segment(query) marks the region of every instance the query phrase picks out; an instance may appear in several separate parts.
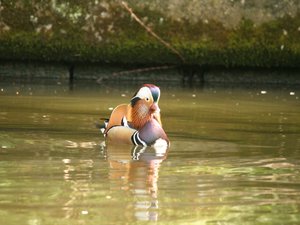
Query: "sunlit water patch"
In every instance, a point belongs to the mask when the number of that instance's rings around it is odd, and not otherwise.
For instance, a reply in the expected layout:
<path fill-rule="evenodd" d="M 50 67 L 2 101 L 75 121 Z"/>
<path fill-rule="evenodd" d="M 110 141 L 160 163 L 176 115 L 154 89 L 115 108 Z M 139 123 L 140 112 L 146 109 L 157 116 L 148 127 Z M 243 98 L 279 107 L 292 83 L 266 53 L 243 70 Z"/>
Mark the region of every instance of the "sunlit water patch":
<path fill-rule="evenodd" d="M 137 224 L 154 221 L 160 224 L 300 224 L 300 120 L 299 89 L 290 86 L 282 89 L 269 87 L 251 88 L 232 88 L 200 87 L 190 88 L 161 84 L 162 94 L 160 104 L 164 127 L 171 141 L 171 147 L 164 152 L 149 148 L 136 148 L 132 146 L 104 145 L 103 138 L 94 126 L 100 117 L 108 117 L 114 106 L 129 101 L 139 84 L 101 85 L 77 83 L 71 92 L 68 86 L 62 82 L 49 82 L 44 84 L 8 83 L 0 83 L 0 224 Z"/>

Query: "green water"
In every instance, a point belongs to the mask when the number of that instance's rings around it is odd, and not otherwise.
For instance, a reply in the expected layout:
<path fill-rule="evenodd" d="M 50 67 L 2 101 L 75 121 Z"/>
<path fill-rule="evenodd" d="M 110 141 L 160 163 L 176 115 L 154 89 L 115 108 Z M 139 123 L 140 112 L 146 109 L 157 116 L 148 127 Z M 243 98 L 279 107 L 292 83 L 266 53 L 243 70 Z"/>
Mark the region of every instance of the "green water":
<path fill-rule="evenodd" d="M 233 88 L 208 87 L 181 87 L 175 84 L 160 84 L 162 93 L 160 105 L 164 127 L 171 141 L 171 146 L 167 154 L 156 152 L 149 147 L 143 153 L 135 150 L 130 146 L 119 146 L 111 145 L 104 148 L 100 143 L 104 140 L 93 124 L 101 118 L 109 116 L 111 107 L 128 101 L 139 85 L 126 83 L 105 85 L 77 82 L 72 92 L 64 82 L 46 81 L 34 85 L 22 82 L 0 82 L 0 224 L 26 224 L 30 225 L 57 224 L 230 224 L 300 224 L 300 89 L 295 87 L 276 88 L 272 87 Z"/>

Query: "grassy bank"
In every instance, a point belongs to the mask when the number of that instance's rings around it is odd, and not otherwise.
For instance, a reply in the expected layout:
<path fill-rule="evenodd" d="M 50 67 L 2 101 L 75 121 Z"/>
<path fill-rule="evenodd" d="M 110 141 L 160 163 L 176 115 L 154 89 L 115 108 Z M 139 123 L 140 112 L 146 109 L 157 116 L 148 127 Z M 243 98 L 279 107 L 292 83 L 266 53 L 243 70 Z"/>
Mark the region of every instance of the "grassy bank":
<path fill-rule="evenodd" d="M 129 13 L 124 10 L 118 1 L 113 1 L 106 3 L 95 1 L 86 3 L 79 1 L 65 5 L 51 3 L 46 4 L 39 0 L 32 4 L 26 0 L 1 2 L 0 35 L 0 60 L 9 60 L 63 62 L 71 63 L 84 62 L 155 65 L 180 64 L 214 67 L 214 66 L 231 67 L 250 67 L 259 68 L 282 67 L 298 68 L 300 64 L 300 12 L 293 15 L 286 14 L 268 21 L 259 23 L 247 18 L 241 18 L 235 26 L 229 26 L 215 19 L 191 21 L 187 19 L 174 19 L 157 9 L 146 5 L 141 6 L 132 4 L 133 10 L 145 23 L 150 28 L 182 54 L 185 59 L 185 63 L 175 54 L 155 39 L 133 20 Z"/>

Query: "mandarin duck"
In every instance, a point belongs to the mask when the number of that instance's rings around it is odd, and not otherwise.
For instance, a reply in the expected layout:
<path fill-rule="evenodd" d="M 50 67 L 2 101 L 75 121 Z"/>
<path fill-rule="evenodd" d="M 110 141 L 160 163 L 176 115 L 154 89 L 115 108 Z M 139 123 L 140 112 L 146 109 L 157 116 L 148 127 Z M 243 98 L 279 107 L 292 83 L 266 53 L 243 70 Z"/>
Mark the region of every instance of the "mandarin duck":
<path fill-rule="evenodd" d="M 106 140 L 110 142 L 117 143 L 131 144 L 145 146 L 154 146 L 158 145 L 169 146 L 170 143 L 166 134 L 162 127 L 162 123 L 160 117 L 160 109 L 158 105 L 158 102 L 160 98 L 160 88 L 152 84 L 144 84 L 134 95 L 131 99 L 129 104 L 122 104 L 117 106 L 112 112 L 109 119 L 105 121 L 105 124 L 101 130 Z"/>

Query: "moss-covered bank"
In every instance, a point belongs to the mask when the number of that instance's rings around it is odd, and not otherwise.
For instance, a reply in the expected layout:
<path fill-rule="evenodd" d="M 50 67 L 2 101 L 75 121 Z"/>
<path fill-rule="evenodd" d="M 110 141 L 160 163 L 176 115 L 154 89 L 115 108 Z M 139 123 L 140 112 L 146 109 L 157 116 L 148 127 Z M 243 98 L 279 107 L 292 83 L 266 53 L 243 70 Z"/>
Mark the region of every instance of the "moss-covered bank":
<path fill-rule="evenodd" d="M 278 1 L 277 7 L 269 0 L 264 0 L 259 3 L 255 1 L 251 4 L 246 1 L 204 1 L 202 5 L 194 4 L 204 12 L 200 14 L 190 4 L 184 0 L 180 3 L 171 0 L 165 1 L 138 1 L 130 0 L 129 4 L 137 15 L 154 31 L 162 38 L 174 46 L 185 58 L 184 64 L 203 66 L 246 67 L 289 67 L 298 68 L 300 64 L 300 4 L 296 1 L 290 0 L 285 3 Z M 183 64 L 179 57 L 155 39 L 133 20 L 129 13 L 123 8 L 119 0 L 105 1 L 84 1 L 80 0 L 72 1 L 66 1 L 52 0 L 47 2 L 40 0 L 31 1 L 23 0 L 11 1 L 0 1 L 0 60 L 18 60 L 53 61 L 73 63 L 78 62 L 96 62 L 107 63 L 157 65 L 174 64 Z M 269 13 L 270 15 L 264 17 L 264 13 Z M 260 19 L 255 17 L 255 12 Z"/>

